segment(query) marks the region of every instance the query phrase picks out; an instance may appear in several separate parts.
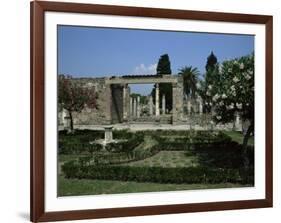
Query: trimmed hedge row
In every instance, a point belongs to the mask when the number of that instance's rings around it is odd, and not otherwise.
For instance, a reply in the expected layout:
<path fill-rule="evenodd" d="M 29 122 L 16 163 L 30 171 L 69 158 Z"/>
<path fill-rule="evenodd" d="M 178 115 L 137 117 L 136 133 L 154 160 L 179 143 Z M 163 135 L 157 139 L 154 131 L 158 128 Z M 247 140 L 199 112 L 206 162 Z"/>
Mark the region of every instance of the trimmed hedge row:
<path fill-rule="evenodd" d="M 82 142 L 78 140 L 74 139 L 75 140 L 68 140 L 70 141 L 65 140 L 64 142 L 59 141 L 59 153 L 62 154 L 82 154 L 93 153 L 93 152 L 102 150 L 102 145 L 98 144 L 92 144 L 88 141 L 89 142 Z"/>
<path fill-rule="evenodd" d="M 97 139 L 102 139 L 104 136 L 104 132 L 100 131 L 86 130 L 77 130 L 72 134 L 68 134 L 64 131 L 59 132 L 59 154 L 72 154 L 91 153 L 102 150 L 103 146 L 99 144 L 94 143 L 90 143 Z M 144 137 L 143 133 L 132 133 L 127 130 L 119 130 L 117 131 L 113 131 L 113 138 L 118 139 L 127 139 L 123 142 L 115 143 L 110 143 L 106 145 L 106 150 L 113 152 L 124 152 L 129 153 L 133 149 L 143 142 Z"/>
<path fill-rule="evenodd" d="M 144 141 L 144 135 L 141 133 L 137 133 L 133 135 L 131 136 L 133 137 L 127 139 L 123 141 L 121 141 L 117 143 L 116 142 L 108 143 L 105 148 L 106 148 L 107 151 L 112 152 L 123 152 L 127 154 L 132 152 L 133 150 L 134 149 Z"/>
<path fill-rule="evenodd" d="M 106 153 L 102 152 L 100 153 L 96 153 L 91 156 L 89 156 L 89 159 L 96 165 L 104 165 L 121 164 L 128 163 L 134 161 L 142 160 L 152 156 L 159 152 L 159 150 L 157 146 L 153 146 L 144 150 L 140 149 L 134 150 L 127 154 L 123 152 Z M 78 159 L 83 159 L 84 157 L 80 158 Z"/>
<path fill-rule="evenodd" d="M 168 183 L 207 183 L 211 184 L 220 183 L 248 183 L 253 184 L 253 173 L 252 169 L 247 175 L 242 171 L 238 169 L 215 169 L 199 167 L 182 167 L 174 168 L 152 167 L 142 167 L 120 166 L 106 166 L 84 165 L 79 165 L 79 163 L 74 161 L 66 163 L 61 167 L 64 173 L 66 178 L 83 178 L 90 179 L 113 180 L 128 181 L 145 182 Z"/>
<path fill-rule="evenodd" d="M 192 148 L 190 147 L 215 146 L 220 144 L 224 145 L 231 142 L 231 139 L 232 138 L 221 132 L 199 131 L 178 131 L 166 130 L 148 131 L 144 131 L 133 133 L 126 130 L 116 130 L 112 132 L 115 139 L 127 139 L 127 141 L 117 143 L 111 143 L 106 146 L 106 149 L 111 152 L 124 152 L 129 153 L 141 143 L 145 134 L 151 136 L 158 141 L 159 147 L 162 150 L 184 150 Z M 76 130 L 74 134 L 68 134 L 64 131 L 59 131 L 59 150 L 60 154 L 72 154 L 91 153 L 94 151 L 100 151 L 102 148 L 102 146 L 98 144 L 89 144 L 96 139 L 100 139 L 104 137 L 103 131 L 83 130 Z M 172 135 L 175 137 L 168 137 Z"/>
<path fill-rule="evenodd" d="M 233 144 L 231 137 L 221 132 L 215 133 L 204 131 L 199 131 L 192 135 L 188 131 L 188 135 L 184 137 L 169 137 L 160 135 L 153 134 L 154 139 L 157 140 L 160 149 L 162 150 L 173 151 L 177 151 L 191 149 L 195 149 L 204 147 L 213 148 L 218 146 L 227 147 Z"/>
<path fill-rule="evenodd" d="M 102 146 L 97 144 L 90 144 L 90 142 L 100 138 L 104 137 L 104 133 L 102 131 L 90 130 L 75 130 L 74 134 L 70 134 L 65 131 L 59 131 L 59 139 L 58 143 L 59 153 L 62 154 L 77 154 L 90 153 L 93 151 L 98 151 L 102 149 Z"/>
<path fill-rule="evenodd" d="M 244 150 L 243 146 L 235 142 L 230 142 L 232 143 L 224 144 L 220 144 L 215 146 L 213 145 L 201 145 L 197 147 L 196 146 L 194 150 L 191 150 L 192 153 L 197 156 L 199 161 L 203 166 L 221 168 L 239 168 L 243 166 L 244 166 L 245 155 L 247 156 L 249 163 L 249 167 L 254 167 L 254 147 L 250 146 L 248 146 L 247 150 L 247 154 L 244 154 Z"/>

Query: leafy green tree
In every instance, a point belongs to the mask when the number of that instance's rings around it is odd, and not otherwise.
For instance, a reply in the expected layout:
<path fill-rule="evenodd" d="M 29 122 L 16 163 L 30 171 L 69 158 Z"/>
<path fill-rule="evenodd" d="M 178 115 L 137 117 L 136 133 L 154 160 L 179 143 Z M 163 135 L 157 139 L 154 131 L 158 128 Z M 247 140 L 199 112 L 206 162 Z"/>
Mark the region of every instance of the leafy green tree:
<path fill-rule="evenodd" d="M 204 105 L 204 112 L 208 112 L 207 113 L 211 112 L 212 107 L 212 103 L 211 96 L 209 92 L 218 77 L 219 67 L 218 68 L 217 58 L 213 52 L 213 50 L 210 55 L 207 58 L 206 66 L 205 67 L 206 71 L 203 81 L 202 80 L 200 84 L 201 86 L 199 91 L 198 91 L 203 101 Z"/>
<path fill-rule="evenodd" d="M 207 72 L 214 69 L 217 63 L 217 58 L 214 54 L 212 50 L 211 52 L 212 53 L 208 56 L 207 61 L 205 68 Z"/>
<path fill-rule="evenodd" d="M 179 70 L 179 74 L 182 75 L 183 78 L 184 92 L 186 96 L 190 96 L 193 98 L 195 98 L 196 94 L 198 78 L 199 74 L 199 70 L 195 67 L 194 69 L 192 66 L 187 67 L 187 65 Z"/>
<path fill-rule="evenodd" d="M 73 80 L 71 76 L 59 75 L 58 80 L 58 102 L 60 107 L 68 111 L 70 120 L 70 130 L 71 134 L 74 130 L 73 125 L 73 112 L 81 112 L 86 105 L 90 108 L 97 108 L 97 102 L 96 104 L 97 95 L 94 88 L 87 88 L 79 84 L 75 81 Z"/>
<path fill-rule="evenodd" d="M 214 115 L 214 119 L 216 122 L 227 123 L 233 121 L 236 115 L 239 114 L 244 122 L 246 120 L 250 123 L 243 140 L 244 153 L 247 154 L 247 146 L 249 138 L 254 132 L 254 56 L 252 53 L 251 55 L 231 60 L 224 61 L 220 67 L 218 76 L 212 86 L 207 92 L 212 98 L 212 102 L 215 106 L 214 107 L 215 114 Z M 245 161 L 247 167 L 248 160 Z M 247 159 L 246 154 L 245 157 Z"/>
<path fill-rule="evenodd" d="M 168 54 L 165 54 L 161 55 L 159 60 L 158 63 L 156 71 L 157 69 L 157 75 L 167 74 L 171 74 L 172 73 L 171 70 L 171 66 Z"/>
<path fill-rule="evenodd" d="M 168 54 L 164 54 L 160 56 L 157 67 L 157 75 L 162 75 L 166 74 L 170 75 L 172 73 L 171 68 L 171 66 Z M 159 85 L 159 89 L 160 99 L 164 93 L 166 100 L 166 108 L 169 110 L 173 109 L 172 108 L 172 85 L 169 83 L 160 83 Z M 154 104 L 155 102 L 155 89 L 156 87 L 155 84 L 151 94 L 153 96 Z M 160 108 L 162 105 L 162 100 L 160 100 Z"/>

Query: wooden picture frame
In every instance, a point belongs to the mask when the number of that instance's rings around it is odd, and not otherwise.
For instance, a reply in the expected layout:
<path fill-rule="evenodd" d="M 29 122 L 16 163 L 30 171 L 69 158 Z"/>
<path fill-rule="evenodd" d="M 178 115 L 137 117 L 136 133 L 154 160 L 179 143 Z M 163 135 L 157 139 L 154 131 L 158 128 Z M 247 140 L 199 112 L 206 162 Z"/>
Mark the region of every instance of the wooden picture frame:
<path fill-rule="evenodd" d="M 272 143 L 273 131 L 273 96 L 272 92 L 273 72 L 273 16 L 211 12 L 148 8 L 117 6 L 85 4 L 37 1 L 31 2 L 31 37 L 30 41 L 31 51 L 30 63 L 31 71 L 31 99 L 31 139 L 31 160 L 30 199 L 31 221 L 36 222 L 48 221 L 69 220 L 116 217 L 153 215 L 179 213 L 224 210 L 255 208 L 272 207 L 273 203 L 273 147 Z M 45 125 L 44 121 L 45 113 L 45 97 L 44 88 L 45 84 L 44 63 L 44 13 L 49 11 L 58 12 L 86 13 L 91 14 L 117 15 L 141 17 L 174 19 L 229 22 L 258 24 L 262 24 L 266 26 L 265 61 L 266 67 L 265 71 L 266 79 L 265 87 L 266 91 L 266 133 L 265 158 L 266 162 L 265 169 L 266 182 L 265 189 L 265 199 L 213 202 L 164 205 L 137 207 L 116 208 L 81 210 L 50 212 L 45 212 L 45 203 L 44 186 L 45 180 L 44 167 L 45 159 L 44 155 Z"/>

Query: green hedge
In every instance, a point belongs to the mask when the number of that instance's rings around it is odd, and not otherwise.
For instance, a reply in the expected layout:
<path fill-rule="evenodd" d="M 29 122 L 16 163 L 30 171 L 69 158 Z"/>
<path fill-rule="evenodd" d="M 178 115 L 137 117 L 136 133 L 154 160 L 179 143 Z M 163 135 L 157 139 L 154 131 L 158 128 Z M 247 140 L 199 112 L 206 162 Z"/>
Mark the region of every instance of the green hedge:
<path fill-rule="evenodd" d="M 112 152 L 123 152 L 127 154 L 131 153 L 134 149 L 144 141 L 144 135 L 141 133 L 136 133 L 132 135 L 131 138 L 128 138 L 123 141 L 121 141 L 117 143 L 116 142 L 108 143 L 105 148 L 106 148 L 107 151 Z"/>
<path fill-rule="evenodd" d="M 76 139 L 71 139 L 67 140 L 62 141 L 64 142 L 59 141 L 59 153 L 62 154 L 78 154 L 93 153 L 93 152 L 102 150 L 103 146 L 99 144 L 95 144 L 88 142 L 90 141 L 84 142 L 82 142 Z"/>
<path fill-rule="evenodd" d="M 60 154 L 75 154 L 92 153 L 95 151 L 99 151 L 103 148 L 101 144 L 90 143 L 95 140 L 104 138 L 104 131 L 86 130 L 76 130 L 73 134 L 69 134 L 65 131 L 59 131 L 59 141 L 58 145 Z M 131 151 L 141 143 L 143 142 L 144 134 L 140 132 L 135 133 L 129 132 L 126 130 L 113 130 L 113 139 L 127 139 L 123 142 L 115 143 L 111 143 L 107 144 L 106 149 L 111 152 L 123 152 L 128 153 Z"/>
<path fill-rule="evenodd" d="M 207 183 L 211 184 L 220 183 L 249 183 L 253 184 L 253 173 L 252 169 L 247 175 L 242 171 L 238 169 L 221 169 L 219 168 L 215 169 L 199 167 L 182 167 L 174 168 L 152 167 L 142 167 L 120 166 L 105 166 L 85 165 L 81 165 L 77 162 L 72 161 L 67 163 L 62 166 L 62 169 L 64 173 L 66 178 L 83 178 L 90 179 L 113 180 L 145 182 L 170 183 Z"/>
<path fill-rule="evenodd" d="M 218 145 L 225 145 L 231 142 L 231 139 L 232 138 L 221 132 L 201 131 L 182 131 L 164 130 L 148 131 L 144 131 L 133 133 L 126 130 L 113 130 L 113 137 L 116 139 L 124 139 L 128 140 L 117 144 L 115 143 L 111 143 L 106 146 L 106 149 L 111 152 L 124 152 L 128 154 L 142 142 L 144 135 L 149 135 L 153 137 L 158 142 L 160 150 L 184 150 L 189 149 L 192 147 L 210 147 Z M 66 131 L 59 131 L 59 150 L 60 154 L 72 154 L 91 153 L 94 151 L 98 151 L 102 149 L 102 146 L 98 144 L 90 144 L 93 140 L 104 138 L 104 131 L 84 130 L 77 130 L 72 134 L 67 134 Z"/>
<path fill-rule="evenodd" d="M 90 156 L 89 156 L 95 165 L 104 165 L 119 164 L 123 164 L 128 163 L 134 161 L 142 160 L 152 156 L 159 152 L 159 150 L 157 146 L 153 146 L 149 148 L 147 148 L 144 150 L 140 148 L 139 149 L 135 149 L 129 153 L 119 152 L 110 153 L 112 152 L 97 152 Z M 80 158 L 83 159 L 84 157 Z"/>
<path fill-rule="evenodd" d="M 102 146 L 97 144 L 91 144 L 90 142 L 95 141 L 93 140 L 99 139 L 104 137 L 104 133 L 102 131 L 90 130 L 75 130 L 75 132 L 71 134 L 70 134 L 65 131 L 59 131 L 58 143 L 59 153 L 62 154 L 80 154 L 91 153 L 94 151 L 98 151 L 102 149 Z"/>
<path fill-rule="evenodd" d="M 177 136 L 170 137 L 165 134 L 163 135 L 159 135 L 155 133 L 151 133 L 154 138 L 158 143 L 160 149 L 163 150 L 172 151 L 176 151 L 199 148 L 204 147 L 213 148 L 219 146 L 225 147 L 232 146 L 233 142 L 232 143 L 231 137 L 221 132 L 199 131 L 194 132 L 190 131 L 185 131 L 186 135 L 182 134 L 185 132 L 181 131 L 180 130 L 180 135 L 175 135 Z"/>

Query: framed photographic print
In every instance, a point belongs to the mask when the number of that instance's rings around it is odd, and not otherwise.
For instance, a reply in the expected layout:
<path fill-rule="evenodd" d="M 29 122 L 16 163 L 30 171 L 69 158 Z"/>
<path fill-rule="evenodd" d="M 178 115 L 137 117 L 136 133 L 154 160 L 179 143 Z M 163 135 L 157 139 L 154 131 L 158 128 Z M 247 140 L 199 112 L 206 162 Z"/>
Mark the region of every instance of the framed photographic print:
<path fill-rule="evenodd" d="M 251 208 L 272 207 L 272 106 L 272 69 L 273 31 L 272 16 L 150 8 L 35 1 L 31 5 L 31 222 L 147 215 Z"/>

